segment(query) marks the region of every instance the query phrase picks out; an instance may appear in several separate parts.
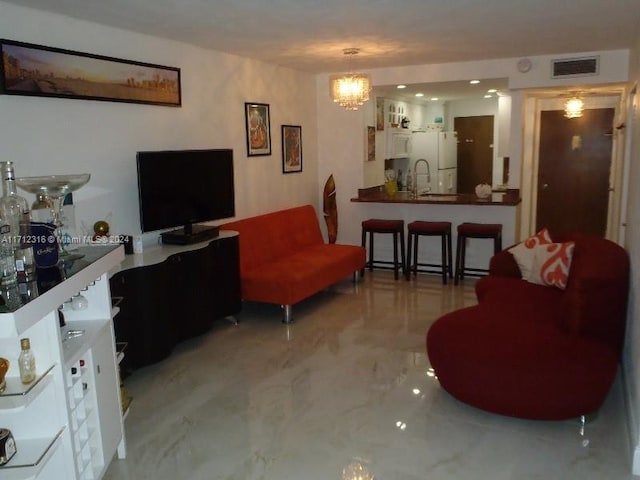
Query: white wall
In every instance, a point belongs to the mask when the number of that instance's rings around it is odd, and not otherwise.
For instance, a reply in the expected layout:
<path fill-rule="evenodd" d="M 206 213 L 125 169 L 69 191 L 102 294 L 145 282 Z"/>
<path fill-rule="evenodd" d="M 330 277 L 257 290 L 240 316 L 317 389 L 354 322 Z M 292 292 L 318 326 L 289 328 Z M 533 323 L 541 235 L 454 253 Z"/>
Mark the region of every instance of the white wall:
<path fill-rule="evenodd" d="M 366 114 L 366 109 L 360 109 L 356 111 L 348 111 L 331 101 L 328 94 L 328 75 L 318 75 L 316 79 L 318 124 L 318 196 L 322 197 L 322 190 L 329 175 L 333 174 L 336 187 L 336 199 L 338 215 L 338 243 L 360 244 L 360 225 L 358 216 L 354 212 L 349 198 L 357 196 L 357 190 L 363 186 L 365 163 L 375 163 L 365 161 L 364 147 L 365 137 L 364 129 Z"/>
<path fill-rule="evenodd" d="M 305 203 L 318 205 L 317 186 L 317 123 L 315 79 L 312 75 L 226 54 L 202 49 L 176 42 L 142 35 L 0 2 L 0 29 L 3 38 L 181 68 L 183 106 L 179 108 L 84 100 L 0 95 L 0 159 L 15 161 L 17 176 L 30 176 L 89 172 L 92 176 L 90 183 L 74 194 L 78 224 L 92 225 L 98 220 L 110 217 L 111 233 L 139 233 L 139 224 L 135 156 L 138 150 L 197 148 L 233 148 L 235 165 L 236 215 L 242 217 Z M 246 157 L 244 102 L 270 103 L 272 156 Z M 281 128 L 282 124 L 302 125 L 303 139 L 303 173 L 282 175 Z M 158 235 L 147 235 L 145 241 L 155 241 Z"/>
<path fill-rule="evenodd" d="M 623 244 L 630 254 L 631 264 L 631 284 L 627 320 L 627 331 L 623 361 L 624 373 L 632 443 L 634 448 L 633 457 L 633 471 L 634 475 L 640 475 L 640 383 L 637 378 L 640 373 L 640 190 L 636 187 L 640 182 L 640 90 L 633 96 L 633 103 L 631 111 L 631 118 L 627 118 L 627 124 L 630 128 L 627 133 L 631 138 L 631 150 L 629 154 L 630 162 L 628 207 L 626 222 L 626 236 Z M 632 52 L 632 69 L 630 78 L 637 88 L 640 84 L 640 34 L 636 43 L 636 47 Z"/>
<path fill-rule="evenodd" d="M 511 113 L 509 149 L 503 156 L 510 156 L 510 172 L 509 187 L 520 188 L 523 144 L 523 105 L 525 99 L 522 88 L 531 88 L 567 85 L 567 80 L 550 80 L 550 61 L 556 58 L 572 58 L 591 54 L 569 54 L 563 55 L 532 57 L 533 68 L 526 74 L 521 74 L 516 70 L 517 58 L 500 59 L 472 62 L 394 67 L 370 70 L 373 86 L 403 83 L 407 84 L 493 78 L 507 78 L 511 91 Z M 353 243 L 360 243 L 360 221 L 363 217 L 362 207 L 349 201 L 363 185 L 364 143 L 362 127 L 368 119 L 365 108 L 351 113 L 332 103 L 327 93 L 328 75 L 317 75 L 319 168 L 319 185 L 322 186 L 327 175 L 333 172 L 339 193 L 338 204 L 339 215 L 342 220 L 338 233 L 338 241 Z M 628 51 L 624 50 L 593 52 L 601 57 L 601 75 L 581 78 L 579 84 L 597 84 L 607 82 L 625 82 L 628 78 Z M 516 218 L 504 228 L 510 231 L 515 229 Z M 573 83 L 578 83 L 574 77 Z"/>

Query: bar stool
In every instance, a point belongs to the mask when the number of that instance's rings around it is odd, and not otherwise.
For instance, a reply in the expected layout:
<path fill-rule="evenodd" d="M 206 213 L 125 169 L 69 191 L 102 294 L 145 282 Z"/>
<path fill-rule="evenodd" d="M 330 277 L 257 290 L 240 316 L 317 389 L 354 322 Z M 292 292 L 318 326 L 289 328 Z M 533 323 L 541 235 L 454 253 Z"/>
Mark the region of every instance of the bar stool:
<path fill-rule="evenodd" d="M 465 263 L 466 247 L 466 240 L 471 238 L 480 239 L 493 239 L 494 243 L 494 255 L 502 250 L 502 224 L 463 223 L 457 226 L 457 241 L 456 260 L 454 284 L 458 285 L 459 281 L 463 279 L 465 274 L 476 276 L 482 276 L 488 272 L 488 269 L 472 268 L 466 267 Z"/>
<path fill-rule="evenodd" d="M 415 276 L 417 272 L 430 273 L 440 273 L 442 276 L 442 283 L 446 285 L 448 277 L 452 278 L 452 255 L 451 222 L 439 222 L 415 221 L 408 224 L 408 240 L 406 278 L 408 281 L 412 272 Z M 420 236 L 437 236 L 441 237 L 441 264 L 418 263 L 418 240 Z M 420 266 L 429 268 L 419 269 Z M 437 266 L 438 270 L 433 269 Z"/>
<path fill-rule="evenodd" d="M 369 259 L 365 266 L 372 270 L 374 268 L 393 269 L 395 279 L 399 279 L 399 268 L 402 268 L 403 274 L 405 271 L 405 253 L 404 230 L 404 220 L 369 219 L 362 222 L 362 238 L 361 245 L 366 248 L 366 234 L 369 233 Z M 386 261 L 374 260 L 374 233 L 389 234 L 393 234 L 393 247 L 394 257 L 393 261 Z M 401 260 L 398 259 L 398 242 L 400 243 L 401 255 Z M 364 267 L 360 274 L 364 275 Z"/>

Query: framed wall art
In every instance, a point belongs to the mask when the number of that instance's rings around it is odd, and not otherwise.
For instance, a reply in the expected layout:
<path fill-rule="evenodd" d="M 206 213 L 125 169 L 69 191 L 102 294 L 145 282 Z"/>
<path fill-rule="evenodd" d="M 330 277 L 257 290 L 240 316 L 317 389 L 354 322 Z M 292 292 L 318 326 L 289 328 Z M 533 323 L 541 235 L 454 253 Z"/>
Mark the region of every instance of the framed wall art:
<path fill-rule="evenodd" d="M 260 103 L 245 103 L 246 136 L 247 146 L 247 152 L 248 156 L 271 155 L 270 115 L 269 105 Z"/>
<path fill-rule="evenodd" d="M 302 171 L 302 149 L 301 126 L 287 125 L 282 125 L 282 137 L 283 173 L 293 173 Z"/>
<path fill-rule="evenodd" d="M 180 69 L 176 68 L 98 55 L 3 39 L 0 42 L 0 52 L 2 56 L 0 67 L 0 94 L 82 99 L 159 105 L 181 107 L 181 92 Z"/>
<path fill-rule="evenodd" d="M 384 116 L 384 97 L 376 97 L 376 130 L 380 131 L 384 131 L 384 125 L 385 121 Z"/>
<path fill-rule="evenodd" d="M 375 161 L 375 148 L 376 128 L 372 126 L 367 126 L 366 145 L 366 161 Z"/>

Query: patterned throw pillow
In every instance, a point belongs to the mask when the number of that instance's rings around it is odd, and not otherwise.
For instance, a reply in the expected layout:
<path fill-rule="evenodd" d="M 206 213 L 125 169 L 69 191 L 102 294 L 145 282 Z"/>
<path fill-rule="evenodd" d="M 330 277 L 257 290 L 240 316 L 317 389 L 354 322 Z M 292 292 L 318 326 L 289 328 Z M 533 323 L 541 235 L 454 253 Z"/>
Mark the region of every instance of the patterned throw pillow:
<path fill-rule="evenodd" d="M 508 250 L 514 257 L 518 265 L 523 279 L 528 280 L 531 274 L 531 271 L 534 259 L 534 248 L 540 245 L 551 244 L 552 240 L 547 229 L 544 228 L 534 235 L 516 245 Z"/>
<path fill-rule="evenodd" d="M 537 284 L 556 287 L 562 290 L 566 289 L 574 250 L 575 246 L 575 242 L 565 242 L 563 243 L 553 243 L 544 245 L 540 245 L 534 248 L 534 259 L 530 277 L 526 280 Z"/>

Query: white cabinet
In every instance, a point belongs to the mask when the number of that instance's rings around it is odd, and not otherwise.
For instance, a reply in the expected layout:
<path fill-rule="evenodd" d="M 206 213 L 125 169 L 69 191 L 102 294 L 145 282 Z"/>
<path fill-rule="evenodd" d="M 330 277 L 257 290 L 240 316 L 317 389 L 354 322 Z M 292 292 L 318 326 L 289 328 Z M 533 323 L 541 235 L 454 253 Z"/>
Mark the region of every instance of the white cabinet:
<path fill-rule="evenodd" d="M 408 129 L 387 128 L 387 159 L 408 158 L 412 151 L 412 138 L 411 133 Z"/>
<path fill-rule="evenodd" d="M 119 396 L 119 386 L 112 318 L 114 311 L 111 305 L 108 271 L 119 264 L 124 257 L 122 247 L 82 247 L 85 257 L 61 268 L 63 281 L 13 313 L 0 313 L 0 354 L 11 362 L 7 377 L 7 388 L 0 396 L 0 427 L 9 428 L 14 436 L 18 453 L 0 470 L 0 478 L 8 480 L 101 479 L 118 446 L 124 445 L 124 433 Z M 17 362 L 22 337 L 29 337 L 36 359 L 38 377 L 32 384 L 25 386 L 20 383 Z M 88 309 L 75 311 L 71 307 L 71 298 L 79 292 L 88 299 Z M 57 310 L 61 305 L 67 325 L 60 328 Z"/>

